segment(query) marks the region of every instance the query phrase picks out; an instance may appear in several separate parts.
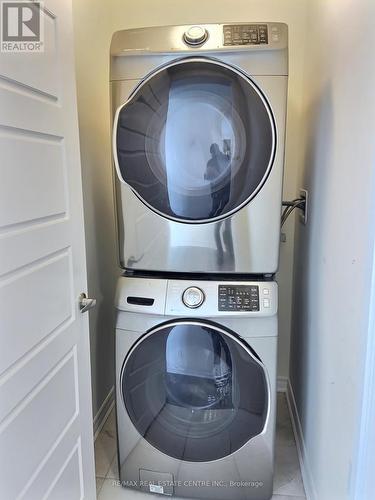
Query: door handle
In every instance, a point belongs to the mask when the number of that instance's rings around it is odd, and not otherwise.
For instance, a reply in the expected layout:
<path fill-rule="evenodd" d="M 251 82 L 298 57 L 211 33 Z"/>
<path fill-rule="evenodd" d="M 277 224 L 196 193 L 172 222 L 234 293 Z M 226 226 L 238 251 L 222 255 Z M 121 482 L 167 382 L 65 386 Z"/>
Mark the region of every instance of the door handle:
<path fill-rule="evenodd" d="M 83 313 L 95 307 L 96 305 L 96 299 L 94 298 L 88 298 L 85 293 L 81 293 L 79 297 L 79 308 L 81 313 Z"/>

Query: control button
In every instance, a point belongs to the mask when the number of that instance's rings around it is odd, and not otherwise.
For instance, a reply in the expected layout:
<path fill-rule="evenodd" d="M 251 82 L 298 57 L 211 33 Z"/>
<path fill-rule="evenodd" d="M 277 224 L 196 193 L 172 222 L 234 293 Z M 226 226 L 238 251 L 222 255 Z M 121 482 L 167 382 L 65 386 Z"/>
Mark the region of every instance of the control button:
<path fill-rule="evenodd" d="M 203 292 L 200 288 L 196 287 L 189 287 L 183 292 L 182 299 L 184 305 L 190 308 L 197 308 L 201 306 L 205 299 L 205 296 Z"/>
<path fill-rule="evenodd" d="M 279 35 L 277 34 L 272 34 L 272 41 L 277 42 L 279 41 Z"/>
<path fill-rule="evenodd" d="M 263 294 L 265 295 L 269 295 L 269 289 L 265 288 L 264 290 L 263 288 Z"/>
<path fill-rule="evenodd" d="M 207 40 L 208 36 L 208 33 L 206 29 L 200 26 L 192 26 L 186 30 L 183 36 L 184 41 L 189 45 L 199 45 L 203 43 Z"/>
<path fill-rule="evenodd" d="M 263 301 L 263 307 L 266 308 L 270 308 L 270 299 L 268 298 L 264 298 Z"/>

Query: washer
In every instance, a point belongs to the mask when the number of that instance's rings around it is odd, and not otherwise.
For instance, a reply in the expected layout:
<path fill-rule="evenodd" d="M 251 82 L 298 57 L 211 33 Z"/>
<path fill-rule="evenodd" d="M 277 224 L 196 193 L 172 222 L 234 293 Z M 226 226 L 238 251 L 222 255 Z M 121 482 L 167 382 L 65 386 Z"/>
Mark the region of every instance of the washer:
<path fill-rule="evenodd" d="M 147 492 L 183 498 L 242 500 L 268 500 L 272 497 L 276 400 L 277 306 L 277 284 L 270 281 L 226 281 L 176 280 L 123 277 L 119 281 L 117 293 L 116 360 L 116 386 L 119 468 L 122 485 Z"/>
<path fill-rule="evenodd" d="M 123 268 L 136 271 L 273 274 L 278 266 L 288 67 L 288 32 L 285 23 L 228 23 L 193 26 L 167 26 L 120 31 L 114 34 L 111 46 L 111 85 L 113 124 L 113 153 L 116 170 L 116 190 L 120 261 Z"/>

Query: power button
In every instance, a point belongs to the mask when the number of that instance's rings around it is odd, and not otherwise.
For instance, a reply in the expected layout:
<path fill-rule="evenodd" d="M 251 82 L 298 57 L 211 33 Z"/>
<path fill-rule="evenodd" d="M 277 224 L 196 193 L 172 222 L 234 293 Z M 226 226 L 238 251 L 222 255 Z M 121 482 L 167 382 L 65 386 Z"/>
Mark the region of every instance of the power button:
<path fill-rule="evenodd" d="M 189 287 L 183 292 L 182 299 L 184 305 L 190 308 L 196 308 L 200 307 L 203 303 L 205 299 L 205 297 L 204 293 L 200 288 L 196 287 Z"/>

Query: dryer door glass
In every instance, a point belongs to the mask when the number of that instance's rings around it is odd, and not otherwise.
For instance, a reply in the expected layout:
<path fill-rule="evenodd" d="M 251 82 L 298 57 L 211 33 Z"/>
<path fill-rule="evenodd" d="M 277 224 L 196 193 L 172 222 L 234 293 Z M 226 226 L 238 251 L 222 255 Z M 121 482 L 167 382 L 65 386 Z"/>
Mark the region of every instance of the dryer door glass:
<path fill-rule="evenodd" d="M 207 222 L 220 219 L 236 211 L 256 195 L 266 180 L 271 168 L 275 153 L 276 135 L 274 122 L 269 105 L 258 87 L 248 78 L 232 67 L 207 59 L 185 59 L 156 72 L 140 84 L 127 103 L 118 109 L 114 132 L 114 154 L 119 177 L 130 186 L 139 198 L 152 209 L 165 217 L 184 222 Z"/>
<path fill-rule="evenodd" d="M 264 367 L 253 351 L 233 334 L 211 323 L 201 322 L 177 322 L 162 325 L 141 338 L 131 351 L 124 363 L 121 378 L 121 387 L 123 399 L 128 415 L 140 435 L 158 450 L 177 459 L 196 462 L 214 460 L 227 456 L 239 449 L 250 439 L 262 432 L 267 418 L 269 392 Z"/>

